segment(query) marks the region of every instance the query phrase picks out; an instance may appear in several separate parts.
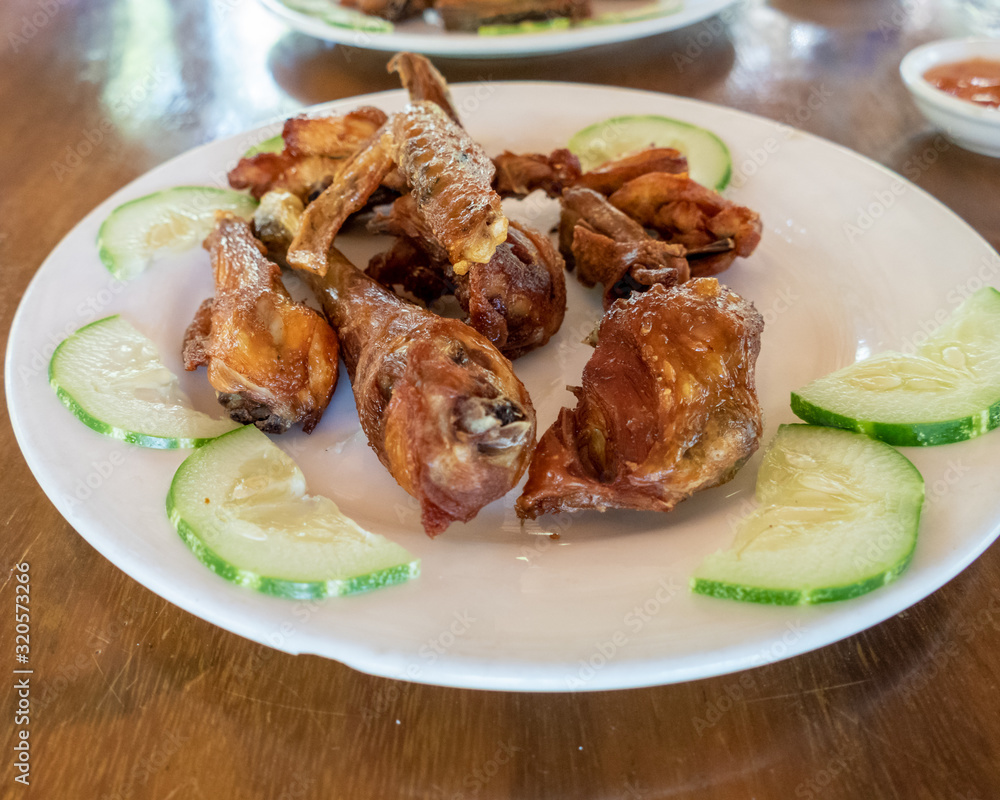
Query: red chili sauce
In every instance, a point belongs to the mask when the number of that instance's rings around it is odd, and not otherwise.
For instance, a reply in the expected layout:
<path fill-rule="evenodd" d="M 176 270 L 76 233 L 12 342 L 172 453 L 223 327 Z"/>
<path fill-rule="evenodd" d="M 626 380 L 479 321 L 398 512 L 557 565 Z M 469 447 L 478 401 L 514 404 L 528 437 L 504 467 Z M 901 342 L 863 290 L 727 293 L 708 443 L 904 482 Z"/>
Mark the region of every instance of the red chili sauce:
<path fill-rule="evenodd" d="M 988 59 L 979 57 L 963 61 L 935 66 L 926 72 L 923 77 L 938 89 L 962 99 L 980 105 L 1000 108 L 1000 60 Z"/>

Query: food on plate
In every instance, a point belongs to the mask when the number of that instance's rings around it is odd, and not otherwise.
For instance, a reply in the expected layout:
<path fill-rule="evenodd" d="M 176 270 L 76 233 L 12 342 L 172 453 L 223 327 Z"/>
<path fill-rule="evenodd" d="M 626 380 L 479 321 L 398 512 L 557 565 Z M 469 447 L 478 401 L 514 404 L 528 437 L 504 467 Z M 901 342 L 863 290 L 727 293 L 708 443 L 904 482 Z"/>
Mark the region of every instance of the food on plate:
<path fill-rule="evenodd" d="M 200 561 L 226 580 L 270 594 L 290 598 L 318 598 L 356 593 L 400 583 L 419 575 L 419 561 L 401 546 L 360 527 L 326 497 L 307 494 L 305 478 L 294 461 L 253 426 L 247 426 L 212 441 L 185 459 L 174 475 L 166 501 L 168 518 Z"/>
<path fill-rule="evenodd" d="M 479 145 L 433 101 L 420 101 L 395 114 L 344 166 L 329 187 L 306 207 L 300 230 L 289 250 L 287 258 L 290 265 L 322 275 L 326 267 L 325 255 L 348 216 L 363 207 L 390 170 L 397 167 L 405 179 L 428 226 L 447 253 L 456 273 L 463 274 L 474 263 L 487 263 L 506 235 L 507 220 L 500 206 L 500 197 L 490 188 L 494 167 Z"/>
<path fill-rule="evenodd" d="M 817 380 L 792 393 L 791 404 L 794 413 L 807 422 L 855 430 L 898 446 L 939 445 L 976 437 L 1000 425 L 1000 291 L 987 286 L 970 295 L 939 327 L 915 346 L 913 353 L 887 352 L 862 360 Z"/>
<path fill-rule="evenodd" d="M 628 298 L 634 291 L 645 291 L 657 284 L 672 286 L 690 279 L 690 269 L 686 249 L 680 244 L 670 244 L 650 236 L 642 226 L 614 207 L 599 193 L 588 188 L 572 187 L 563 192 L 559 230 L 560 248 L 579 279 L 586 286 L 602 285 L 604 289 L 603 300 L 604 308 L 608 309 L 616 300 Z"/>
<path fill-rule="evenodd" d="M 504 151 L 493 159 L 496 171 L 494 179 L 494 188 L 501 197 L 524 197 L 539 188 L 551 197 L 559 197 L 565 188 L 577 182 L 581 173 L 578 159 L 566 148 L 558 148 L 548 155 L 542 154 L 516 154 L 509 151 Z"/>
<path fill-rule="evenodd" d="M 686 174 L 688 170 L 688 160 L 676 148 L 650 147 L 638 152 L 608 161 L 584 173 L 574 182 L 574 186 L 590 189 L 607 196 L 621 188 L 625 183 L 648 173 Z"/>
<path fill-rule="evenodd" d="M 727 146 L 717 135 L 699 126 L 666 117 L 651 115 L 625 115 L 597 122 L 579 131 L 570 138 L 568 148 L 579 157 L 583 169 L 588 171 L 599 167 L 609 161 L 636 153 L 647 148 L 670 148 L 678 151 L 689 160 L 691 180 L 720 192 L 728 185 L 732 170 L 730 153 Z"/>
<path fill-rule="evenodd" d="M 961 61 L 939 64 L 924 73 L 923 78 L 937 88 L 960 99 L 985 107 L 1000 108 L 1000 60 L 977 57 Z"/>
<path fill-rule="evenodd" d="M 668 511 L 693 493 L 729 481 L 757 448 L 762 431 L 761 412 L 755 389 L 754 374 L 764 320 L 754 307 L 710 277 L 668 288 L 658 285 L 645 292 L 614 303 L 601 320 L 593 354 L 583 370 L 582 386 L 573 390 L 578 402 L 575 409 L 562 408 L 555 423 L 541 437 L 516 509 L 521 518 L 568 510 L 622 508 Z"/>
<path fill-rule="evenodd" d="M 113 276 L 121 280 L 129 280 L 143 272 L 159 254 L 186 250 L 198 244 L 212 228 L 216 209 L 226 210 L 245 218 L 253 214 L 257 204 L 254 199 L 238 192 L 203 186 L 183 186 L 168 189 L 129 201 L 115 208 L 101 226 L 97 240 L 100 259 Z"/>
<path fill-rule="evenodd" d="M 716 274 L 728 268 L 737 257 L 747 258 L 761 241 L 762 225 L 758 214 L 749 208 L 735 204 L 683 174 L 647 173 L 631 180 L 610 195 L 609 202 L 644 227 L 653 230 L 664 242 L 683 245 L 686 251 L 691 275 L 698 277 Z"/>
<path fill-rule="evenodd" d="M 389 209 L 369 222 L 368 229 L 373 232 L 390 234 L 398 237 L 390 250 L 373 257 L 366 272 L 388 288 L 398 285 L 427 304 L 444 296 L 454 296 L 465 314 L 465 322 L 485 336 L 508 358 L 514 359 L 545 344 L 561 326 L 566 306 L 565 279 L 563 260 L 547 236 L 521 223 L 510 222 L 505 241 L 498 246 L 488 263 L 475 265 L 465 274 L 456 273 L 446 253 L 424 220 L 412 195 L 403 195 Z"/>
<path fill-rule="evenodd" d="M 483 26 L 513 23 L 528 20 L 532 21 L 556 18 L 566 18 L 570 20 L 580 20 L 591 16 L 590 0 L 435 0 L 434 7 L 443 20 L 445 28 L 449 30 L 475 31 Z"/>
<path fill-rule="evenodd" d="M 428 59 L 422 55 L 406 52 L 401 52 L 394 55 L 387 64 L 387 70 L 391 73 L 397 73 L 412 102 L 430 101 L 437 105 L 457 124 L 461 123 L 452 101 L 450 90 L 444 77 Z"/>
<path fill-rule="evenodd" d="M 364 106 L 342 115 L 323 117 L 296 116 L 286 121 L 276 150 L 257 148 L 257 152 L 248 152 L 228 174 L 229 183 L 235 189 L 247 189 L 257 199 L 272 190 L 280 189 L 294 194 L 305 203 L 312 200 L 327 188 L 348 159 L 385 123 L 387 117 L 379 108 Z"/>
<path fill-rule="evenodd" d="M 431 537 L 440 533 L 454 521 L 470 521 L 483 506 L 507 493 L 519 480 L 528 463 L 535 443 L 535 413 L 527 392 L 507 360 L 486 338 L 458 320 L 441 317 L 395 295 L 361 272 L 334 248 L 324 278 L 313 272 L 304 273 L 339 336 L 346 368 L 351 380 L 361 424 L 372 448 L 398 483 L 420 503 L 424 529 Z"/>
<path fill-rule="evenodd" d="M 892 447 L 858 433 L 799 424 L 781 426 L 759 469 L 756 490 L 757 507 L 739 523 L 732 546 L 707 557 L 693 574 L 692 589 L 703 594 L 738 600 L 787 605 L 824 602 L 852 598 L 889 583 L 906 569 L 914 552 L 924 496 L 924 480 L 912 463 Z"/>
<path fill-rule="evenodd" d="M 137 445 L 161 449 L 196 447 L 237 427 L 231 420 L 215 419 L 194 409 L 180 387 L 178 379 L 163 363 L 153 342 L 122 317 L 114 315 L 84 326 L 59 344 L 50 360 L 49 381 L 62 403 L 79 419 L 98 432 Z"/>
<path fill-rule="evenodd" d="M 338 378 L 338 345 L 336 335 L 322 315 L 304 303 L 293 301 L 282 283 L 280 267 L 265 257 L 265 248 L 253 236 L 249 224 L 231 215 L 220 214 L 215 228 L 204 244 L 210 254 L 215 283 L 215 296 L 202 304 L 186 333 L 183 346 L 185 368 L 192 371 L 205 364 L 209 381 L 234 421 L 255 425 L 268 433 L 282 433 L 295 423 L 301 423 L 304 431 L 310 433 L 320 419 L 331 398 Z"/>

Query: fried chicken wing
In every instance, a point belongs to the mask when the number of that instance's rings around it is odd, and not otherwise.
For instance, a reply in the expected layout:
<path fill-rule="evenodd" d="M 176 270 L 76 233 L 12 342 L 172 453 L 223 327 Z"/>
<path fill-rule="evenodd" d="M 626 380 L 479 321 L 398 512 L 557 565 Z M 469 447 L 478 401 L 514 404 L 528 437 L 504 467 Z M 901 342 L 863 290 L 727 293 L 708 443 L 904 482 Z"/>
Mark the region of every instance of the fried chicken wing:
<path fill-rule="evenodd" d="M 494 166 L 479 146 L 432 101 L 421 101 L 394 115 L 344 166 L 334 183 L 306 208 L 301 228 L 288 252 L 288 263 L 297 268 L 325 275 L 327 253 L 342 225 L 350 214 L 364 206 L 383 179 L 395 165 L 406 180 L 421 215 L 436 239 L 445 249 L 455 272 L 462 275 L 475 263 L 487 263 L 506 236 L 508 221 L 501 208 L 500 198 L 491 188 Z"/>
<path fill-rule="evenodd" d="M 429 101 L 437 105 L 457 124 L 461 124 L 451 98 L 450 90 L 444 77 L 436 67 L 425 56 L 407 52 L 401 52 L 394 55 L 387 64 L 387 72 L 397 73 L 412 102 Z"/>
<path fill-rule="evenodd" d="M 579 280 L 586 286 L 602 285 L 604 308 L 608 309 L 615 300 L 629 297 L 634 291 L 645 291 L 655 284 L 674 285 L 686 281 L 690 276 L 685 247 L 668 243 L 650 237 L 641 225 L 613 206 L 599 193 L 591 189 L 574 186 L 563 193 L 559 234 L 561 247 L 568 263 L 572 264 Z"/>
<path fill-rule="evenodd" d="M 688 176 L 663 173 L 647 173 L 626 183 L 609 197 L 610 203 L 643 226 L 656 230 L 665 241 L 683 245 L 687 251 L 703 254 L 688 259 L 692 276 L 713 275 L 727 269 L 737 257 L 748 257 L 760 242 L 762 225 L 758 214 L 750 209 L 735 204 L 713 191 L 691 180 Z M 731 239 L 731 247 L 724 250 L 717 244 Z"/>
<path fill-rule="evenodd" d="M 575 410 L 565 408 L 539 441 L 516 512 L 523 518 L 573 509 L 629 508 L 668 511 L 693 493 L 728 481 L 758 447 L 762 429 L 761 410 L 755 393 L 754 374 L 764 320 L 751 304 L 708 277 L 668 289 L 660 285 L 614 304 L 601 321 L 594 353 L 585 367 Z"/>
<path fill-rule="evenodd" d="M 282 134 L 285 145 L 282 151 L 277 153 L 261 153 L 241 159 L 228 175 L 229 184 L 235 189 L 249 189 L 252 195 L 258 199 L 270 190 L 281 189 L 292 193 L 306 203 L 327 188 L 346 160 L 386 122 L 386 114 L 375 107 L 365 106 L 343 115 L 330 117 L 293 117 L 285 122 Z"/>
<path fill-rule="evenodd" d="M 579 159 L 567 149 L 556 149 L 550 154 L 517 154 L 505 151 L 493 159 L 496 170 L 494 181 L 494 188 L 501 197 L 524 197 L 539 188 L 551 197 L 559 197 L 565 188 L 576 183 L 581 176 Z"/>
<path fill-rule="evenodd" d="M 269 433 L 281 433 L 299 421 L 307 434 L 317 425 L 332 396 L 338 376 L 338 340 L 325 318 L 307 305 L 293 301 L 280 280 L 280 268 L 265 257 L 263 246 L 254 238 L 248 224 L 230 215 L 222 215 L 204 245 L 210 252 L 216 288 L 215 298 L 203 302 L 185 336 L 183 355 L 186 369 L 191 370 L 206 364 L 209 381 L 235 421 L 253 424 Z"/>
<path fill-rule="evenodd" d="M 421 503 L 423 527 L 430 536 L 438 535 L 454 521 L 470 521 L 483 506 L 507 493 L 518 481 L 529 461 L 535 439 L 535 415 L 529 396 L 505 357 L 484 337 L 458 320 L 443 318 L 399 298 L 354 267 L 334 247 L 325 277 L 310 272 L 306 276 L 341 340 L 345 364 L 352 383 L 361 424 L 375 453 L 400 485 Z"/>
<path fill-rule="evenodd" d="M 466 315 L 465 321 L 488 338 L 508 358 L 516 358 L 546 343 L 562 324 L 566 305 L 564 265 L 562 259 L 547 237 L 523 224 L 511 221 L 505 242 L 499 245 L 488 263 L 475 265 L 464 275 L 455 272 L 444 249 L 438 242 L 418 211 L 413 196 L 405 195 L 392 204 L 388 213 L 378 215 L 367 224 L 370 231 L 400 237 L 390 250 L 373 258 L 366 272 L 388 288 L 399 284 L 409 293 L 428 303 L 445 295 L 455 296 Z"/>
<path fill-rule="evenodd" d="M 648 148 L 637 153 L 613 160 L 581 175 L 572 185 L 591 189 L 607 196 L 620 188 L 626 183 L 642 175 L 649 173 L 661 173 L 682 174 L 688 172 L 687 158 L 674 148 Z"/>

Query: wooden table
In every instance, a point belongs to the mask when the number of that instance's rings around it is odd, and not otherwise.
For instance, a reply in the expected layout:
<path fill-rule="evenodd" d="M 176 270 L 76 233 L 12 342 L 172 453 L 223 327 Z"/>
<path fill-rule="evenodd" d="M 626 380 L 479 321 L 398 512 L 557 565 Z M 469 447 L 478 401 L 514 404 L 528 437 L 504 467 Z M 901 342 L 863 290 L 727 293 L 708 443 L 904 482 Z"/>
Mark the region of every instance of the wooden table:
<path fill-rule="evenodd" d="M 348 797 L 690 798 L 992 798 L 1000 793 L 1000 550 L 995 545 L 947 586 L 893 619 L 832 646 L 750 671 L 680 685 L 599 693 L 516 694 L 438 688 L 371 677 L 320 657 L 286 655 L 237 637 L 170 605 L 104 560 L 58 515 L 25 466 L 8 423 L 0 428 L 7 484 L 2 494 L 3 643 L 12 642 L 15 563 L 30 561 L 32 594 L 31 786 L 14 783 L 13 739 L 4 735 L 0 797 L 155 799 Z M 0 300 L 5 335 L 21 294 L 48 251 L 99 201 L 151 167 L 191 147 L 317 102 L 394 87 L 382 53 L 329 45 L 290 31 L 250 0 L 6 0 L 0 7 L 0 256 L 6 289 Z M 448 80 L 567 79 L 675 93 L 743 109 L 817 133 L 907 174 L 963 217 L 995 246 L 1000 245 L 1000 162 L 952 147 L 934 148 L 939 136 L 918 115 L 896 75 L 901 54 L 924 41 L 962 31 L 937 3 L 750 1 L 702 24 L 631 43 L 554 56 L 496 61 L 438 60 Z M 18 693 L 7 679 L 3 728 L 10 731 Z"/>

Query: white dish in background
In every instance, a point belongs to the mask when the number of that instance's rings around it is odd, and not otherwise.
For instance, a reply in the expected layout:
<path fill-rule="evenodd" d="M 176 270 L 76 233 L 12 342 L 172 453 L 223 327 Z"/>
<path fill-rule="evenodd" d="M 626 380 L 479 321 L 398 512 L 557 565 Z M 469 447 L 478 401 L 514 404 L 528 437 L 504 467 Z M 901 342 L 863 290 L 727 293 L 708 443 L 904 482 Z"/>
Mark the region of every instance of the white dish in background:
<path fill-rule="evenodd" d="M 145 450 L 103 437 L 73 418 L 46 383 L 47 358 L 58 340 L 92 319 L 119 311 L 152 337 L 201 410 L 217 406 L 203 371 L 184 374 L 180 364 L 180 339 L 197 306 L 212 290 L 208 257 L 201 248 L 168 258 L 126 286 L 117 286 L 100 263 L 94 241 L 100 222 L 121 202 L 169 186 L 204 183 L 233 165 L 252 139 L 268 137 L 270 130 L 220 141 L 191 151 L 139 178 L 96 208 L 51 253 L 26 292 L 12 327 L 5 366 L 11 421 L 29 466 L 56 507 L 97 550 L 143 585 L 193 614 L 253 640 L 293 653 L 316 653 L 374 674 L 444 685 L 505 690 L 617 689 L 697 679 L 743 669 L 823 646 L 882 621 L 927 596 L 963 569 L 996 538 L 1000 524 L 1000 432 L 956 445 L 905 451 L 927 479 L 928 500 L 914 562 L 897 582 L 861 598 L 812 608 L 758 606 L 692 595 L 687 588 L 690 573 L 706 554 L 731 543 L 732 525 L 750 503 L 760 453 L 730 483 L 686 500 L 672 514 L 615 511 L 550 516 L 520 528 L 513 511 L 515 492 L 489 506 L 469 525 L 454 525 L 432 542 L 421 530 L 416 504 L 389 477 L 361 436 L 347 379 L 311 438 L 296 431 L 274 439 L 298 460 L 313 491 L 327 494 L 364 526 L 395 539 L 423 559 L 420 579 L 364 595 L 313 603 L 279 600 L 227 583 L 197 562 L 168 522 L 163 503 L 172 475 L 187 453 Z M 473 84 L 452 87 L 466 126 L 488 151 L 550 151 L 590 122 L 632 112 L 663 114 L 705 126 L 719 134 L 733 152 L 735 180 L 728 196 L 761 212 L 764 239 L 752 258 L 738 262 L 720 279 L 755 303 L 767 321 L 757 373 L 768 441 L 780 423 L 795 421 L 788 404 L 790 390 L 869 353 L 897 347 L 933 327 L 967 294 L 1000 275 L 1000 256 L 953 212 L 897 175 L 839 146 L 761 118 L 692 100 L 643 92 L 570 84 L 497 82 L 488 98 L 478 97 Z M 561 405 L 574 402 L 563 386 L 577 383 L 590 349 L 580 342 L 600 315 L 600 292 L 584 289 L 570 276 L 568 318 L 553 342 L 515 363 L 537 407 L 540 430 L 550 424 Z M 325 105 L 332 112 L 372 103 L 390 112 L 405 105 L 405 94 L 395 91 Z M 552 210 L 529 198 L 515 213 L 539 221 Z M 337 240 L 356 255 L 373 244 Z"/>
<path fill-rule="evenodd" d="M 279 0 L 258 0 L 267 8 L 298 32 L 329 41 L 361 48 L 385 51 L 410 51 L 431 55 L 470 58 L 522 57 L 567 51 L 637 39 L 678 29 L 705 19 L 734 4 L 737 0 L 682 0 L 683 4 L 678 11 L 659 17 L 637 21 L 573 27 L 561 30 L 491 36 L 445 30 L 440 23 L 429 22 L 421 18 L 395 23 L 392 32 L 382 33 L 332 25 L 315 16 L 291 8 Z M 605 12 L 615 13 L 649 5 L 652 0 L 593 0 L 595 14 Z"/>
<path fill-rule="evenodd" d="M 1000 109 L 983 106 L 953 96 L 935 87 L 923 77 L 928 70 L 938 65 L 962 61 L 973 58 L 985 58 L 1000 60 L 1000 39 L 993 38 L 974 37 L 931 42 L 911 50 L 901 61 L 900 74 L 918 107 L 927 119 L 942 130 L 958 145 L 974 152 L 1000 158 Z"/>

